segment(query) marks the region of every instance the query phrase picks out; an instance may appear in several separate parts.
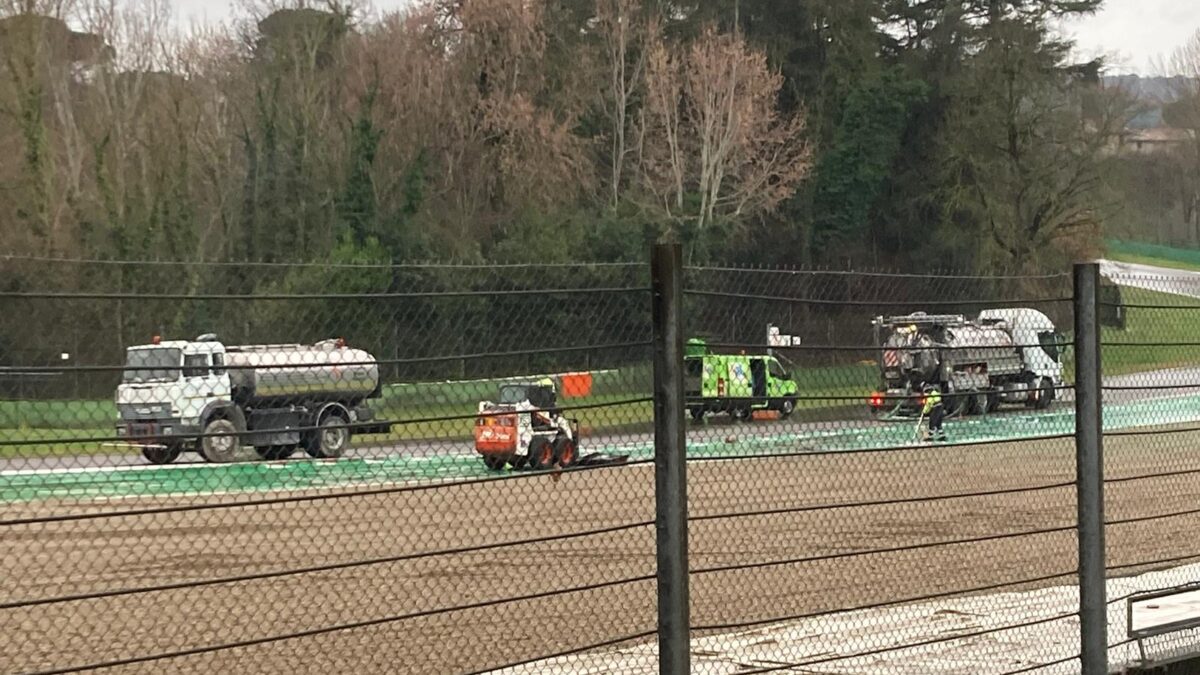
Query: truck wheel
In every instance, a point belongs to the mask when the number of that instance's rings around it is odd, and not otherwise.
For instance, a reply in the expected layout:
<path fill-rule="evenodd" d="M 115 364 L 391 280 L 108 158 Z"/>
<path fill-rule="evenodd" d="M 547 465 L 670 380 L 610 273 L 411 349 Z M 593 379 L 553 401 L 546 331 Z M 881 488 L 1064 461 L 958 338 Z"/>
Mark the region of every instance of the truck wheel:
<path fill-rule="evenodd" d="M 999 409 L 1001 402 L 1001 396 L 997 393 L 988 394 L 987 412 L 990 413 L 994 412 Z"/>
<path fill-rule="evenodd" d="M 791 416 L 794 412 L 796 403 L 794 399 L 790 398 L 785 398 L 781 404 L 780 411 L 781 418 L 785 419 Z"/>
<path fill-rule="evenodd" d="M 306 453 L 315 458 L 324 458 L 331 459 L 341 457 L 349 446 L 351 434 L 345 419 L 338 413 L 331 413 L 322 420 L 316 433 L 312 435 L 306 448 Z"/>
<path fill-rule="evenodd" d="M 535 436 L 531 441 L 529 447 L 529 452 L 527 461 L 530 468 L 534 470 L 544 470 L 550 468 L 554 462 L 554 449 L 552 444 L 549 439 L 544 436 Z"/>
<path fill-rule="evenodd" d="M 691 417 L 694 421 L 699 422 L 703 420 L 705 415 L 705 412 L 703 408 L 690 408 L 689 411 Z"/>
<path fill-rule="evenodd" d="M 164 447 L 155 447 L 147 446 L 142 448 L 142 454 L 151 464 L 164 465 L 172 463 L 179 457 L 182 452 L 182 447 L 178 445 L 172 445 Z"/>
<path fill-rule="evenodd" d="M 200 444 L 200 453 L 207 461 L 217 463 L 227 463 L 235 461 L 238 450 L 240 446 L 236 427 L 231 421 L 221 418 L 210 421 L 204 428 L 205 435 Z M 219 436 L 210 436 L 206 434 L 224 434 Z"/>
<path fill-rule="evenodd" d="M 1040 410 L 1048 409 L 1055 397 L 1055 389 L 1051 381 L 1047 378 L 1043 378 L 1039 380 L 1037 396 L 1034 407 Z"/>
<path fill-rule="evenodd" d="M 579 461 L 578 450 L 575 442 L 569 438 L 564 436 L 555 440 L 553 446 L 554 462 L 559 466 L 563 468 L 568 468 L 573 466 Z"/>
<path fill-rule="evenodd" d="M 502 456 L 490 455 L 483 455 L 483 461 L 488 470 L 495 471 L 500 471 L 504 469 L 506 464 L 508 463 L 506 458 Z"/>
<path fill-rule="evenodd" d="M 967 410 L 967 415 L 987 415 L 989 397 L 987 393 L 981 392 L 977 392 L 969 395 Z"/>

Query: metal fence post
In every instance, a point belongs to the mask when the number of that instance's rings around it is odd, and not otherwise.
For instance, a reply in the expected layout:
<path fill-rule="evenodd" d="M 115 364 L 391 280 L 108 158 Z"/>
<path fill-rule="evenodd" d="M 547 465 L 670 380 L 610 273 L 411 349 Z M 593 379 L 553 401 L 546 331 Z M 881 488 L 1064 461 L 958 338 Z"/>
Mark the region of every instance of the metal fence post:
<path fill-rule="evenodd" d="M 687 514 L 683 369 L 682 285 L 683 281 L 682 249 L 678 244 L 660 244 L 653 247 L 651 269 L 653 298 L 655 473 L 657 589 L 659 658 L 659 672 L 663 675 L 686 675 L 690 668 L 689 602 L 687 546 Z"/>
<path fill-rule="evenodd" d="M 1098 309 L 1099 269 L 1098 264 L 1076 264 L 1074 268 L 1074 300 L 1076 365 L 1075 382 L 1078 554 L 1080 598 L 1081 644 L 1081 663 L 1083 675 L 1105 675 L 1107 671 L 1107 637 L 1102 435 L 1100 330 Z"/>

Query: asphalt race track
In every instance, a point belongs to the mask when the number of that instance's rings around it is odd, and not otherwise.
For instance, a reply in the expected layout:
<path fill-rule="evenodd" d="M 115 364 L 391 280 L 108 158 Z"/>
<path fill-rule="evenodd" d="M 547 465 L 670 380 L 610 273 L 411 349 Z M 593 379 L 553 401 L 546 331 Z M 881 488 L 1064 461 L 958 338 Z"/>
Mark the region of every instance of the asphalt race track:
<path fill-rule="evenodd" d="M 0 503 L 48 499 L 105 499 L 147 496 L 220 494 L 323 489 L 482 478 L 494 475 L 484 468 L 468 439 L 372 445 L 368 439 L 346 457 L 335 461 L 298 459 L 282 462 L 250 461 L 213 466 L 196 460 L 194 453 L 183 456 L 187 461 L 164 467 L 149 466 L 137 453 L 7 460 L 0 462 Z M 743 457 L 802 452 L 848 452 L 917 445 L 914 421 L 877 421 L 862 415 L 853 419 L 817 422 L 771 421 L 731 424 L 721 417 L 688 428 L 690 458 Z M 1105 405 L 1105 431 L 1200 422 L 1200 389 L 1186 385 L 1200 381 L 1200 368 L 1135 374 L 1106 380 Z M 948 420 L 946 427 L 951 443 L 980 443 L 1071 434 L 1075 427 L 1069 390 L 1051 409 L 1037 412 L 1014 406 L 990 415 Z M 626 455 L 634 462 L 653 458 L 652 436 L 643 432 L 584 437 L 583 454 L 598 452 Z M 1118 389 L 1151 383 L 1171 389 Z M 256 460 L 252 450 L 244 449 L 247 460 Z"/>

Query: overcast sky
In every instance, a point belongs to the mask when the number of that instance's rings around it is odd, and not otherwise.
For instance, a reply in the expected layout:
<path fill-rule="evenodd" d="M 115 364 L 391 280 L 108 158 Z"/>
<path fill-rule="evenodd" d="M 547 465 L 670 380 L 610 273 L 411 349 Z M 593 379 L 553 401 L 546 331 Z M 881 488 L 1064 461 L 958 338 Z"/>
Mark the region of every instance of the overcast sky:
<path fill-rule="evenodd" d="M 1095 16 L 1068 24 L 1062 28 L 1077 40 L 1080 55 L 1087 57 L 1109 55 L 1113 71 L 1124 73 L 1157 74 L 1155 60 L 1167 56 L 1200 28 L 1200 0 L 1107 0 L 1105 8 Z M 173 0 L 180 20 L 219 21 L 231 16 L 231 0 Z M 373 5 L 380 10 L 396 9 L 406 4 L 408 0 L 374 0 Z"/>

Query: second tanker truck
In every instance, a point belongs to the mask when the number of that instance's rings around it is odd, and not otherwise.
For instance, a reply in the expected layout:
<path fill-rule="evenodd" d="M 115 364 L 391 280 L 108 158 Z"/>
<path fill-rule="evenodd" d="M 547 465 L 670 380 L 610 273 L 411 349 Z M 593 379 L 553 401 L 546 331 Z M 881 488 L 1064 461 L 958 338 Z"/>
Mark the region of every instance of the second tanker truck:
<path fill-rule="evenodd" d="M 1065 342 L 1049 317 L 1033 308 L 985 310 L 973 321 L 962 315 L 932 315 L 924 313 L 876 318 L 873 323 L 881 352 L 879 362 L 883 383 L 882 391 L 873 394 L 870 403 L 873 412 L 915 413 L 921 406 L 921 391 L 926 384 L 937 387 L 946 401 L 948 414 L 985 414 L 1005 403 L 1020 404 L 1039 409 L 1046 408 L 1052 403 L 1063 383 L 1062 349 Z"/>
<path fill-rule="evenodd" d="M 387 433 L 387 425 L 374 424 L 366 401 L 381 395 L 378 363 L 370 353 L 348 347 L 341 338 L 313 344 L 225 346 L 212 334 L 189 341 L 160 341 L 128 348 L 122 380 L 115 395 L 118 412 L 117 435 L 127 443 L 140 447 L 145 458 L 156 465 L 173 462 L 185 451 L 196 452 L 209 462 L 236 462 L 242 446 L 252 446 L 261 460 L 284 460 L 301 448 L 314 458 L 338 458 L 348 449 L 352 433 Z"/>

